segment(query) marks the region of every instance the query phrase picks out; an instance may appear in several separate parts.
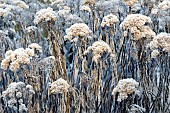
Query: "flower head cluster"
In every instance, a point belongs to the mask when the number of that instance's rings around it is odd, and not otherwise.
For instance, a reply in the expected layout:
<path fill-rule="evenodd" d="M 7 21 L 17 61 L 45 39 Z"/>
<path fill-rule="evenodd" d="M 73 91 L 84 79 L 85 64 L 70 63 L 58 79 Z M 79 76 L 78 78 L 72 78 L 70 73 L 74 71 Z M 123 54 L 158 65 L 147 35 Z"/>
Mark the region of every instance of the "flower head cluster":
<path fill-rule="evenodd" d="M 170 52 L 170 34 L 163 32 L 154 37 L 152 41 L 148 44 L 148 47 L 151 47 L 149 48 L 153 50 L 158 48 L 159 48 L 159 47 L 163 49 L 163 51 Z"/>
<path fill-rule="evenodd" d="M 5 70 L 9 67 L 11 71 L 15 71 L 20 68 L 21 65 L 24 64 L 29 64 L 30 62 L 31 57 L 35 56 L 35 52 L 38 51 L 42 52 L 40 51 L 42 51 L 41 46 L 37 45 L 39 44 L 33 43 L 28 46 L 30 47 L 25 49 L 23 48 L 19 48 L 13 51 L 11 50 L 7 51 L 5 55 L 5 59 L 2 60 L 1 64 L 1 68 Z"/>
<path fill-rule="evenodd" d="M 164 0 L 164 1 L 160 3 L 158 7 L 161 9 L 159 10 L 165 10 L 170 9 L 170 1 L 168 0 Z"/>
<path fill-rule="evenodd" d="M 19 67 L 20 69 L 20 65 L 25 64 L 29 64 L 30 62 L 30 56 L 31 58 L 34 54 L 34 50 L 30 49 L 23 50 L 25 49 L 22 48 L 18 48 L 20 49 L 16 49 L 15 51 L 10 50 L 6 52 L 5 57 L 6 58 L 2 60 L 1 64 L 1 68 L 5 70 L 9 67 L 11 71 L 16 71 Z"/>
<path fill-rule="evenodd" d="M 79 36 L 81 37 L 86 36 L 90 34 L 92 32 L 86 24 L 82 23 L 75 23 L 75 24 L 70 27 L 71 28 L 66 29 L 66 34 L 68 34 L 64 37 L 67 39 L 72 40 L 72 37 Z"/>
<path fill-rule="evenodd" d="M 131 7 L 140 0 L 123 0 L 124 3 L 130 7 Z"/>
<path fill-rule="evenodd" d="M 101 57 L 102 59 L 102 57 L 105 53 L 109 55 L 111 55 L 112 51 L 108 44 L 103 41 L 97 41 L 93 43 L 92 46 L 88 47 L 86 51 L 84 51 L 84 53 L 85 55 L 89 53 L 91 50 L 93 55 L 93 59 L 96 63 Z"/>
<path fill-rule="evenodd" d="M 129 15 L 128 15 L 120 25 L 121 28 L 125 29 L 129 29 L 135 27 L 140 27 L 145 25 L 145 23 L 151 23 L 151 21 L 152 23 L 151 18 L 141 14 L 131 14 Z"/>
<path fill-rule="evenodd" d="M 26 102 L 24 101 L 28 99 L 28 97 L 31 98 L 34 93 L 35 93 L 31 85 L 28 85 L 26 86 L 25 83 L 21 82 L 14 82 L 10 84 L 6 90 L 2 92 L 2 96 L 5 101 L 6 102 L 7 102 L 8 107 L 9 107 L 17 111 L 18 109 L 20 113 L 27 111 L 28 109 L 24 103 Z M 17 103 L 19 103 L 19 108 L 17 107 Z M 29 90 L 27 87 L 30 87 Z"/>
<path fill-rule="evenodd" d="M 152 30 L 147 26 L 143 26 L 138 28 L 136 27 L 131 28 L 131 32 L 132 34 L 133 40 L 138 40 L 144 38 L 142 37 L 150 38 L 154 37 L 156 35 L 154 31 Z"/>
<path fill-rule="evenodd" d="M 129 29 L 132 35 L 133 39 L 134 40 L 138 40 L 144 38 L 142 37 L 151 38 L 155 36 L 155 32 L 154 31 L 150 29 L 150 27 L 144 25 L 147 23 L 151 23 L 151 21 L 150 17 L 144 16 L 146 15 L 138 14 L 130 14 L 132 15 L 128 15 L 125 19 L 120 25 L 120 27 L 126 30 Z"/>
<path fill-rule="evenodd" d="M 105 16 L 102 21 L 101 25 L 102 27 L 107 26 L 109 27 L 119 21 L 117 16 L 112 14 L 108 14 L 110 15 Z"/>
<path fill-rule="evenodd" d="M 34 20 L 34 23 L 37 24 L 43 21 L 55 21 L 57 18 L 55 11 L 53 11 L 53 9 L 49 7 L 46 9 L 42 9 L 36 13 L 36 16 Z"/>
<path fill-rule="evenodd" d="M 65 79 L 60 78 L 59 79 L 53 82 L 50 86 L 50 93 L 53 94 L 64 93 L 68 92 L 70 85 L 66 82 L 68 81 L 63 80 Z"/>
<path fill-rule="evenodd" d="M 127 98 L 129 93 L 130 94 L 131 94 L 135 92 L 135 93 L 139 93 L 139 90 L 138 92 L 137 88 L 139 85 L 138 81 L 137 83 L 133 78 L 129 78 L 120 80 L 119 81 L 117 85 L 113 90 L 112 95 L 117 94 L 115 93 L 119 93 L 118 96 L 118 97 L 117 101 L 121 101 Z"/>

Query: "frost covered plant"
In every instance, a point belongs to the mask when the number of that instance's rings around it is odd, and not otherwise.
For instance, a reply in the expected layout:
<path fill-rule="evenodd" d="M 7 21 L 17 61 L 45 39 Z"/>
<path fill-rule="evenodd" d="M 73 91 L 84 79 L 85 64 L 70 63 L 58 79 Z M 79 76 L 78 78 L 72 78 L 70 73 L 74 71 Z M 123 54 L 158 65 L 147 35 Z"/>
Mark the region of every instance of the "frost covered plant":
<path fill-rule="evenodd" d="M 91 12 L 91 10 L 89 6 L 85 5 L 81 6 L 80 10 L 83 11 Z"/>
<path fill-rule="evenodd" d="M 165 10 L 170 9 L 170 1 L 169 0 L 165 0 L 158 5 L 158 6 L 160 9 L 161 10 Z"/>
<path fill-rule="evenodd" d="M 81 37 L 86 36 L 90 34 L 92 32 L 86 24 L 82 23 L 75 23 L 75 24 L 70 27 L 71 28 L 66 29 L 66 32 L 67 36 L 66 34 L 65 39 L 72 40 L 73 37 L 80 36 Z"/>
<path fill-rule="evenodd" d="M 148 44 L 148 47 L 153 50 L 156 49 L 160 48 L 159 47 L 163 49 L 163 51 L 170 52 L 170 34 L 168 33 L 163 32 L 154 37 L 152 41 Z"/>
<path fill-rule="evenodd" d="M 156 49 L 157 50 L 153 50 L 151 54 L 151 58 L 155 58 L 159 55 L 159 51 Z"/>
<path fill-rule="evenodd" d="M 63 9 L 61 10 L 60 10 L 56 13 L 61 17 L 65 17 L 69 15 L 70 11 L 70 9 Z"/>
<path fill-rule="evenodd" d="M 131 32 L 133 35 L 132 34 L 133 40 L 138 40 L 144 38 L 142 37 L 150 38 L 150 39 L 154 37 L 156 35 L 154 31 L 152 30 L 147 26 L 143 26 L 138 28 L 136 27 L 131 28 Z"/>
<path fill-rule="evenodd" d="M 52 0 L 52 1 L 51 5 L 60 4 L 64 2 L 64 0 Z"/>
<path fill-rule="evenodd" d="M 13 5 L 14 5 L 24 9 L 29 9 L 29 7 L 24 1 L 18 0 L 14 0 L 12 1 Z"/>
<path fill-rule="evenodd" d="M 35 26 L 30 26 L 26 28 L 26 32 L 29 33 L 37 30 L 38 28 Z"/>
<path fill-rule="evenodd" d="M 46 9 L 42 9 L 36 13 L 36 16 L 34 20 L 34 23 L 37 24 L 43 21 L 48 21 L 46 22 L 51 21 L 56 21 L 57 19 L 56 13 L 57 12 L 53 11 L 53 9 L 49 7 Z"/>
<path fill-rule="evenodd" d="M 26 103 L 29 103 L 30 100 L 35 93 L 31 85 L 25 85 L 25 83 L 21 82 L 12 82 L 5 91 L 2 92 L 2 96 L 4 100 L 7 104 L 8 107 L 14 109 L 15 111 L 19 111 L 19 113 L 27 112 L 28 108 L 26 107 L 28 107 Z"/>
<path fill-rule="evenodd" d="M 108 14 L 110 15 L 105 16 L 102 21 L 101 25 L 102 27 L 107 26 L 109 27 L 119 21 L 117 16 L 112 14 Z"/>
<path fill-rule="evenodd" d="M 30 59 L 34 54 L 34 50 L 30 49 L 28 49 L 24 50 L 23 48 L 19 48 L 14 51 L 10 50 L 6 52 L 5 57 L 6 58 L 2 60 L 1 64 L 1 68 L 5 70 L 8 68 L 9 65 L 10 70 L 14 72 L 15 71 L 20 68 L 20 65 L 24 64 L 28 64 L 30 63 Z"/>
<path fill-rule="evenodd" d="M 151 38 L 155 36 L 155 32 L 154 31 L 150 29 L 150 27 L 144 25 L 147 23 L 151 23 L 151 21 L 152 23 L 151 18 L 141 14 L 130 14 L 132 15 L 128 15 L 120 25 L 120 27 L 126 30 L 127 30 L 129 29 L 132 35 L 133 39 L 134 40 L 138 40 L 144 37 L 149 38 Z M 126 32 L 128 31 L 124 31 Z"/>
<path fill-rule="evenodd" d="M 130 7 L 131 7 L 140 0 L 123 0 L 124 3 Z"/>
<path fill-rule="evenodd" d="M 113 55 L 112 52 L 112 51 L 108 44 L 103 41 L 97 41 L 93 43 L 91 47 L 90 45 L 85 52 L 84 50 L 84 55 L 88 55 L 86 54 L 90 53 L 91 50 L 93 55 L 93 60 L 96 62 L 98 62 L 99 59 L 102 58 L 103 55 L 105 54 L 109 55 Z"/>
<path fill-rule="evenodd" d="M 140 27 L 145 25 L 145 23 L 151 23 L 151 21 L 152 23 L 151 18 L 141 14 L 131 14 L 129 15 L 128 15 L 120 25 L 121 28 L 125 29 L 129 29 L 135 27 Z"/>
<path fill-rule="evenodd" d="M 128 111 L 130 112 L 128 113 L 135 113 L 139 112 L 142 113 L 146 112 L 146 109 L 138 105 L 134 104 L 133 104 L 131 105 L 130 106 L 130 107 Z"/>
<path fill-rule="evenodd" d="M 1 8 L 0 9 L 0 17 L 6 17 L 9 13 L 9 11 L 5 9 Z"/>
<path fill-rule="evenodd" d="M 60 78 L 55 81 L 50 85 L 50 89 L 48 90 L 50 90 L 50 94 L 54 94 L 63 93 L 61 94 L 66 93 L 70 90 L 69 89 L 70 85 L 66 82 L 68 81 L 63 80 L 65 79 Z"/>
<path fill-rule="evenodd" d="M 137 95 L 139 92 L 140 91 L 136 88 L 139 86 L 139 83 L 137 82 L 132 78 L 129 78 L 120 80 L 119 81 L 116 87 L 113 89 L 112 94 L 112 95 L 116 95 L 114 94 L 119 93 L 118 96 L 117 102 L 118 101 L 120 101 L 120 103 L 123 99 L 124 100 L 128 98 L 128 94 L 136 93 Z"/>
<path fill-rule="evenodd" d="M 5 59 L 2 60 L 1 64 L 1 68 L 5 70 L 7 70 L 7 69 L 9 65 L 10 70 L 14 72 L 18 69 L 19 69 L 22 64 L 30 64 L 30 59 L 37 54 L 35 54 L 38 50 L 38 52 L 42 52 L 41 46 L 37 45 L 39 44 L 33 43 L 28 46 L 30 47 L 25 49 L 23 48 L 19 48 L 13 51 L 11 50 L 7 51 L 5 55 Z"/>
<path fill-rule="evenodd" d="M 38 64 L 42 70 L 43 69 L 46 68 L 47 69 L 52 68 L 50 67 L 54 64 L 55 60 L 55 57 L 54 56 L 50 56 L 48 57 L 47 57 L 42 60 L 38 62 Z"/>
<path fill-rule="evenodd" d="M 152 7 L 151 14 L 155 15 L 158 14 L 158 10 L 159 11 L 157 7 L 154 7 L 153 9 Z"/>
<path fill-rule="evenodd" d="M 28 47 L 36 51 L 42 52 L 42 48 L 39 44 L 35 43 L 33 43 L 28 46 Z"/>
<path fill-rule="evenodd" d="M 90 5 L 94 5 L 96 2 L 96 0 L 83 0 L 82 3 L 88 5 L 86 4 Z"/>

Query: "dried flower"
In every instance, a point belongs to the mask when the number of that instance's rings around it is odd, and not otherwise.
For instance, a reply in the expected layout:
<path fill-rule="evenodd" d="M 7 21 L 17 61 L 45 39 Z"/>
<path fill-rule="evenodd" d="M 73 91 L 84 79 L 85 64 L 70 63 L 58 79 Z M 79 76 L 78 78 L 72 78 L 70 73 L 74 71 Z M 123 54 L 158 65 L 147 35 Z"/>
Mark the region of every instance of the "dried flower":
<path fill-rule="evenodd" d="M 112 95 L 117 94 L 115 93 L 119 93 L 117 101 L 121 101 L 127 98 L 129 93 L 130 94 L 131 94 L 135 92 L 135 93 L 139 93 L 139 90 L 138 92 L 137 88 L 139 84 L 140 83 L 136 82 L 133 78 L 129 78 L 120 80 L 119 81 L 117 85 L 113 90 Z"/>
<path fill-rule="evenodd" d="M 105 16 L 102 21 L 101 26 L 104 27 L 105 25 L 109 27 L 119 21 L 116 15 L 110 14 L 106 16 Z"/>
<path fill-rule="evenodd" d="M 133 37 L 132 35 L 133 39 L 133 40 L 137 40 L 141 39 L 145 37 L 146 38 L 151 38 L 155 36 L 156 35 L 154 31 L 152 30 L 147 26 L 143 26 L 141 27 L 137 27 L 139 28 L 135 27 L 131 28 L 131 33 L 133 33 Z"/>
<path fill-rule="evenodd" d="M 104 56 L 104 53 L 108 54 L 108 55 L 112 53 L 112 51 L 108 44 L 103 41 L 97 41 L 93 43 L 91 47 L 90 45 L 85 52 L 84 50 L 84 55 L 88 54 L 92 49 L 93 59 L 96 63 L 102 56 L 103 54 Z"/>
<path fill-rule="evenodd" d="M 65 39 L 73 40 L 72 39 L 72 37 L 79 36 L 81 37 L 86 36 L 90 34 L 92 32 L 86 24 L 82 23 L 77 23 L 73 25 L 69 28 L 65 30 L 67 31 L 66 32 L 67 36 L 66 34 Z"/>
<path fill-rule="evenodd" d="M 65 79 L 59 78 L 58 80 L 53 82 L 50 86 L 50 93 L 53 94 L 63 93 L 68 92 L 70 85 L 66 82 L 68 81 L 63 80 Z"/>
<path fill-rule="evenodd" d="M 32 93 L 33 92 L 29 93 L 31 91 L 27 91 L 26 88 L 26 87 L 25 83 L 21 82 L 14 82 L 10 84 L 6 90 L 2 92 L 2 94 L 4 101 L 5 101 L 7 102 L 9 107 L 17 110 L 18 109 L 19 111 L 21 113 L 24 111 L 27 111 L 27 108 L 24 103 L 23 100 L 28 101 L 27 99 L 29 98 L 27 97 L 22 96 L 26 93 L 30 95 L 34 94 Z M 19 108 L 18 108 L 16 103 L 17 103 L 17 99 L 19 103 Z"/>
<path fill-rule="evenodd" d="M 163 51 L 170 52 L 170 34 L 163 32 L 154 37 L 154 39 L 148 44 L 148 48 L 149 47 L 152 49 L 157 49 L 159 47 L 163 48 Z"/>
<path fill-rule="evenodd" d="M 43 21 L 55 21 L 57 18 L 55 11 L 53 11 L 53 9 L 49 7 L 46 9 L 42 9 L 36 13 L 36 16 L 34 20 L 34 23 L 37 24 Z"/>
<path fill-rule="evenodd" d="M 25 51 L 30 57 L 34 56 L 34 50 L 29 48 L 26 48 Z"/>
<path fill-rule="evenodd" d="M 170 1 L 168 0 L 164 0 L 164 1 L 160 3 L 158 7 L 162 10 L 165 10 L 170 9 Z"/>
<path fill-rule="evenodd" d="M 121 28 L 125 29 L 129 29 L 133 27 L 140 27 L 145 25 L 145 23 L 148 23 L 146 22 L 151 23 L 151 21 L 152 23 L 151 18 L 141 14 L 131 14 L 129 15 L 128 15 L 120 25 Z"/>
<path fill-rule="evenodd" d="M 38 44 L 34 43 L 30 44 L 32 45 L 29 45 L 30 48 L 26 48 L 24 51 L 24 48 L 19 48 L 14 51 L 10 50 L 6 52 L 5 57 L 6 58 L 2 60 L 1 64 L 1 68 L 5 70 L 8 68 L 9 65 L 10 70 L 14 72 L 21 67 L 20 66 L 20 65 L 25 64 L 29 64 L 30 62 L 30 58 L 35 55 L 34 52 L 35 54 L 35 50 L 37 50 L 41 52 L 42 51 L 40 46 Z M 30 49 L 31 47 L 33 49 Z"/>

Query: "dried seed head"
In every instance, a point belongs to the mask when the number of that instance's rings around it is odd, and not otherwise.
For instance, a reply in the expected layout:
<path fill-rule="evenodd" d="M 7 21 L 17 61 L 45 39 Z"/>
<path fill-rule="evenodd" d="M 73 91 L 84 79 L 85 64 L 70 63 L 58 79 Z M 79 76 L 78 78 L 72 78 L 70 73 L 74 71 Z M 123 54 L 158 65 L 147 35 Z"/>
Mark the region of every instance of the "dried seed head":
<path fill-rule="evenodd" d="M 67 29 L 66 30 L 66 34 L 70 36 L 85 36 L 91 33 L 91 31 L 87 25 L 83 23 L 77 23 L 73 25 L 69 28 Z"/>
<path fill-rule="evenodd" d="M 150 47 L 150 49 L 154 50 L 152 49 L 158 49 L 156 48 L 160 47 L 164 50 L 162 51 L 170 52 L 170 34 L 163 32 L 154 37 L 152 41 L 148 44 L 148 47 Z"/>
<path fill-rule="evenodd" d="M 117 94 L 115 93 L 119 93 L 117 101 L 121 101 L 127 98 L 129 93 L 130 94 L 131 94 L 135 92 L 135 93 L 139 93 L 139 90 L 138 92 L 137 88 L 139 85 L 138 81 L 137 83 L 133 78 L 129 78 L 120 80 L 119 81 L 117 85 L 113 90 L 112 95 Z"/>
<path fill-rule="evenodd" d="M 36 13 L 36 16 L 34 20 L 34 23 L 37 24 L 43 21 L 55 21 L 57 18 L 55 11 L 53 11 L 53 9 L 49 7 L 46 9 L 42 9 Z"/>
<path fill-rule="evenodd" d="M 170 9 L 170 1 L 169 0 L 165 0 L 158 5 L 158 6 L 160 9 L 161 10 L 165 10 Z"/>
<path fill-rule="evenodd" d="M 66 82 L 68 81 L 63 80 L 65 79 L 59 78 L 58 80 L 53 82 L 50 86 L 50 93 L 52 94 L 65 93 L 69 91 L 69 89 L 70 85 Z"/>
<path fill-rule="evenodd" d="M 117 16 L 112 14 L 108 14 L 110 15 L 105 16 L 102 21 L 101 25 L 102 27 L 107 26 L 109 27 L 119 21 Z"/>
<path fill-rule="evenodd" d="M 96 62 L 101 58 L 104 53 L 108 54 L 109 56 L 112 52 L 112 51 L 108 44 L 103 41 L 97 41 L 93 43 L 92 46 L 88 47 L 86 51 L 84 51 L 85 56 L 87 54 L 92 50 L 93 58 L 94 61 Z"/>

